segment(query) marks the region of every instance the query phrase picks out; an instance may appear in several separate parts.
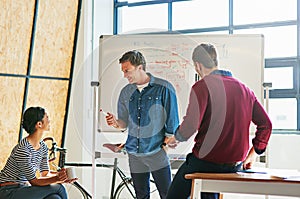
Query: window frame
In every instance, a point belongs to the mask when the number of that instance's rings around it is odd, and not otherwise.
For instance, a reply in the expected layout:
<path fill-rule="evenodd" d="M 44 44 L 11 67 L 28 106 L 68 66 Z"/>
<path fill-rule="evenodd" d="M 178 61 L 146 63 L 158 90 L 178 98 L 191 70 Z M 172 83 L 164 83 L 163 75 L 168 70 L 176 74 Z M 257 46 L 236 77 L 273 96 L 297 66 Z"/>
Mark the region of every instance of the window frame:
<path fill-rule="evenodd" d="M 300 0 L 297 0 L 297 20 L 291 20 L 268 22 L 262 23 L 244 24 L 234 25 L 233 22 L 234 17 L 233 14 L 234 9 L 233 2 L 235 0 L 228 0 L 228 7 L 229 11 L 228 26 L 213 27 L 197 28 L 193 29 L 177 30 L 172 30 L 172 3 L 176 2 L 185 1 L 190 1 L 188 0 L 158 0 L 135 2 L 136 3 L 120 2 L 114 0 L 114 22 L 113 33 L 118 35 L 118 8 L 125 6 L 131 7 L 132 6 L 144 6 L 156 4 L 167 3 L 169 4 L 168 9 L 168 32 L 153 32 L 150 34 L 163 33 L 179 33 L 184 34 L 205 33 L 209 33 L 219 31 L 228 31 L 228 34 L 234 34 L 234 30 L 275 27 L 297 25 L 297 57 L 273 58 L 265 58 L 265 68 L 288 67 L 293 67 L 293 89 L 270 89 L 269 96 L 271 98 L 296 98 L 297 102 L 297 131 L 300 131 L 300 63 Z M 300 132 L 297 133 L 300 134 Z"/>

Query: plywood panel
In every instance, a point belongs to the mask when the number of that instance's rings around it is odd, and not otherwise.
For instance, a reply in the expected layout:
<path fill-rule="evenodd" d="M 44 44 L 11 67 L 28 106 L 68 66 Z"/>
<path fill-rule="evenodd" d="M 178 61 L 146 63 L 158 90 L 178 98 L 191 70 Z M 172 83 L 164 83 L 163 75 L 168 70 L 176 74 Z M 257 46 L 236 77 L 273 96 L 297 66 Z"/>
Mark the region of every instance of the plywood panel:
<path fill-rule="evenodd" d="M 45 108 L 49 116 L 51 122 L 50 123 L 51 127 L 50 131 L 45 134 L 45 136 L 50 136 L 54 137 L 60 147 L 61 144 L 63 128 L 64 124 L 65 110 L 67 98 L 68 84 L 70 83 L 67 81 L 52 80 L 42 79 L 30 79 L 29 84 L 28 96 L 27 101 L 27 107 L 34 106 L 39 106 Z"/>
<path fill-rule="evenodd" d="M 1 169 L 3 167 L 14 145 L 17 144 L 18 140 L 20 125 L 21 121 L 23 97 L 25 83 L 25 79 L 21 78 L 7 77 L 0 77 L 0 108 L 1 112 L 0 127 L 0 141 L 1 145 L 0 164 Z"/>
<path fill-rule="evenodd" d="M 36 28 L 35 41 L 31 74 L 34 75 L 47 76 L 60 77 L 64 77 L 69 78 L 71 65 L 71 61 L 73 49 L 75 31 L 76 27 L 78 0 L 62 0 L 60 1 L 49 0 L 45 1 L 39 1 L 39 8 L 37 24 Z"/>
<path fill-rule="evenodd" d="M 31 106 L 41 106 L 46 108 L 51 120 L 51 131 L 44 136 L 51 136 L 55 138 L 59 145 L 61 145 L 66 109 L 69 81 L 44 79 L 37 79 L 32 75 L 70 78 L 71 65 L 76 27 L 78 7 L 79 0 L 63 0 L 59 1 L 49 0 L 45 1 L 27 0 L 22 1 L 14 0 L 0 0 L 0 6 L 2 10 L 0 14 L 0 73 L 9 74 L 8 77 L 0 77 L 0 140 L 1 144 L 0 169 L 3 167 L 11 150 L 18 140 L 22 113 L 23 97 L 27 103 L 25 109 Z M 19 78 L 9 77 L 12 74 L 27 74 L 27 69 L 31 39 L 35 39 L 34 40 L 31 69 L 29 74 L 28 95 L 24 96 L 25 78 Z M 32 24 L 35 12 L 35 2 L 39 3 L 36 18 L 36 23 Z M 34 37 L 31 38 L 34 25 L 35 27 Z M 24 130 L 22 137 L 28 136 Z"/>
<path fill-rule="evenodd" d="M 22 1 L 16 0 L 0 0 L 0 6 L 1 9 L 0 16 L 0 73 L 26 74 L 31 37 L 34 12 L 34 8 L 35 0 L 26 0 Z"/>

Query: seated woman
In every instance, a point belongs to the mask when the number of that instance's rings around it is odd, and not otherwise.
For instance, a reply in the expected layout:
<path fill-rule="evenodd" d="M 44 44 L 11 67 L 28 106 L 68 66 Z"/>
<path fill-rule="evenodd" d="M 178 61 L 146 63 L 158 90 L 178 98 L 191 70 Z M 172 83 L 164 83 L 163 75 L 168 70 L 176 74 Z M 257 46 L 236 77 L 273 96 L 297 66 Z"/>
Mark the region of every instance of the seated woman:
<path fill-rule="evenodd" d="M 22 126 L 29 135 L 21 140 L 13 149 L 3 169 L 0 173 L 0 199 L 67 199 L 68 197 L 65 188 L 61 183 L 68 183 L 78 179 L 68 179 L 65 168 L 56 172 L 52 171 L 50 172 L 48 160 L 48 150 L 47 146 L 42 139 L 44 131 L 50 131 L 50 121 L 47 114 L 43 108 L 39 107 L 30 107 L 25 112 L 23 116 Z M 36 176 L 38 170 L 40 175 Z"/>

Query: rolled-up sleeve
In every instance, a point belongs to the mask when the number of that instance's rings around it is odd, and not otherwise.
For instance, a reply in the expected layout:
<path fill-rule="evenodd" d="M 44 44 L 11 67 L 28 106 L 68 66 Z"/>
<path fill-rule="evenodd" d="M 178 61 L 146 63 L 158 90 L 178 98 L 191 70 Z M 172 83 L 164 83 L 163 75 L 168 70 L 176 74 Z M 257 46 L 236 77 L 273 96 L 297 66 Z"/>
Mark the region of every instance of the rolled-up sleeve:
<path fill-rule="evenodd" d="M 257 130 L 256 128 L 255 136 L 252 140 L 252 143 L 256 153 L 258 154 L 262 154 L 266 149 L 269 139 L 271 135 L 272 129 L 272 124 L 267 114 L 261 104 L 256 100 L 253 107 L 253 111 L 252 120 L 255 125 L 257 125 Z"/>
<path fill-rule="evenodd" d="M 176 93 L 174 88 L 170 83 L 166 89 L 166 90 L 164 98 L 164 108 L 166 112 L 165 134 L 167 136 L 175 135 L 174 134 L 179 124 L 178 107 Z"/>

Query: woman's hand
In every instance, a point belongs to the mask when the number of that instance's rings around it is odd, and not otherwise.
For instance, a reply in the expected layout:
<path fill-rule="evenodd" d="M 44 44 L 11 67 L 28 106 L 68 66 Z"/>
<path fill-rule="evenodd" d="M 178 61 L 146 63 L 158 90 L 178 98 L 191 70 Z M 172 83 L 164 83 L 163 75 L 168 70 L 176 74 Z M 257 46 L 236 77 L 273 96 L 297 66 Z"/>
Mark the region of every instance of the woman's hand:
<path fill-rule="evenodd" d="M 72 179 L 68 179 L 63 182 L 65 183 L 72 183 L 78 180 L 78 178 L 74 178 Z"/>
<path fill-rule="evenodd" d="M 62 170 L 57 171 L 56 175 L 57 179 L 57 181 L 62 182 L 66 182 L 64 181 L 68 180 L 68 175 L 67 177 L 66 169 L 64 168 L 60 169 Z"/>

